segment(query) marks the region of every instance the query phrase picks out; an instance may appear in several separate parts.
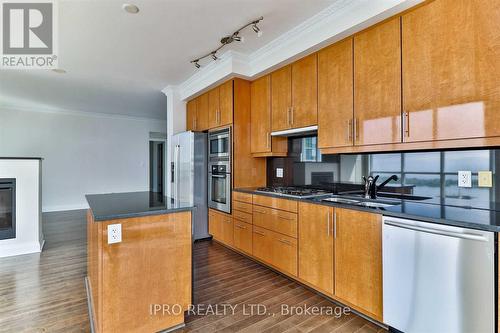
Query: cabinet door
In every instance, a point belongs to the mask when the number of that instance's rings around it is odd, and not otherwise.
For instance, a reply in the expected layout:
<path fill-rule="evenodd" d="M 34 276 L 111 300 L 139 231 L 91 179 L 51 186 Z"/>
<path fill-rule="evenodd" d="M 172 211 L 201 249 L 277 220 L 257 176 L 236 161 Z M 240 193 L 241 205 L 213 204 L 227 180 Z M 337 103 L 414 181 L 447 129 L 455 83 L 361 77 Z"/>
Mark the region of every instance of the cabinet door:
<path fill-rule="evenodd" d="M 269 74 L 256 80 L 251 83 L 251 152 L 254 153 L 271 152 L 271 135 L 270 137 L 271 129 L 271 78 Z"/>
<path fill-rule="evenodd" d="M 291 120 L 290 114 L 291 110 L 291 66 L 285 66 L 271 74 L 271 99 L 272 121 L 272 131 L 275 131 L 289 129 L 291 126 L 290 120 Z"/>
<path fill-rule="evenodd" d="M 257 258 L 267 263 L 271 264 L 273 257 L 273 241 L 272 232 L 263 228 L 258 227 L 253 225 L 253 255 Z"/>
<path fill-rule="evenodd" d="M 222 215 L 221 218 L 221 230 L 221 238 L 222 242 L 228 245 L 232 246 L 234 242 L 233 236 L 234 232 L 233 223 L 232 217 Z"/>
<path fill-rule="evenodd" d="M 233 80 L 231 80 L 226 82 L 219 87 L 219 105 L 218 126 L 230 125 L 233 121 Z"/>
<path fill-rule="evenodd" d="M 299 247 L 298 251 L 299 269 L 299 278 L 309 283 L 320 290 L 329 294 L 333 294 L 334 288 L 334 266 L 333 221 L 333 208 L 322 206 L 315 204 L 299 203 Z"/>
<path fill-rule="evenodd" d="M 333 45 L 323 50 L 318 53 L 318 101 L 319 105 L 318 112 L 318 148 L 325 148 L 353 146 L 353 60 L 352 56 L 353 40 L 350 38 Z"/>
<path fill-rule="evenodd" d="M 189 131 L 196 131 L 197 129 L 196 125 L 197 107 L 197 101 L 198 100 L 194 99 L 187 102 L 186 111 L 186 130 Z"/>
<path fill-rule="evenodd" d="M 409 142 L 500 136 L 500 8 L 498 0 L 440 0 L 434 1 L 402 16 L 403 66 L 403 89 L 404 111 L 407 118 L 405 122 L 404 141 Z"/>
<path fill-rule="evenodd" d="M 273 256 L 271 264 L 280 270 L 293 276 L 297 276 L 297 239 L 295 238 L 285 236 L 278 233 L 272 233 L 273 237 L 273 241 L 272 250 Z"/>
<path fill-rule="evenodd" d="M 209 215 L 209 232 L 213 237 L 214 239 L 218 240 L 222 240 L 222 219 L 220 214 L 215 214 L 217 213 L 210 212 Z"/>
<path fill-rule="evenodd" d="M 197 98 L 197 110 L 196 123 L 196 127 L 198 131 L 204 131 L 208 129 L 209 127 L 209 102 L 208 93 L 205 93 Z"/>
<path fill-rule="evenodd" d="M 341 299 L 364 310 L 380 321 L 382 320 L 382 229 L 381 215 L 345 209 L 335 209 L 336 218 L 335 231 L 335 295 Z"/>
<path fill-rule="evenodd" d="M 237 220 L 233 220 L 234 228 L 234 247 L 248 254 L 252 255 L 252 225 L 247 223 L 242 222 Z"/>
<path fill-rule="evenodd" d="M 318 90 L 317 71 L 317 55 L 316 53 L 297 61 L 291 65 L 292 89 L 292 106 L 290 119 L 291 127 L 296 128 L 317 125 L 318 96 L 317 94 Z"/>
<path fill-rule="evenodd" d="M 401 58 L 400 35 L 400 18 L 398 17 L 362 32 L 354 37 L 354 129 L 355 145 L 363 145 L 393 143 L 401 142 Z"/>
<path fill-rule="evenodd" d="M 208 92 L 208 119 L 209 123 L 208 124 L 210 129 L 214 128 L 219 126 L 219 116 L 220 104 L 219 95 L 220 97 L 219 91 L 220 93 L 219 87 L 217 87 Z"/>

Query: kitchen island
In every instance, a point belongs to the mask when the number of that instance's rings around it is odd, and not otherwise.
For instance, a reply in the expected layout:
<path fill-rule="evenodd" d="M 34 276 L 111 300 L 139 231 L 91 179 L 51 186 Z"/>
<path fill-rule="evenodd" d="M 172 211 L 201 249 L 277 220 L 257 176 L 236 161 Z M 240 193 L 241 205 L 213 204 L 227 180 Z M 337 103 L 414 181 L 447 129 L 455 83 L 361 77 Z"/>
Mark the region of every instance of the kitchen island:
<path fill-rule="evenodd" d="M 87 272 L 86 282 L 91 324 L 94 332 L 156 332 L 177 328 L 184 325 L 184 314 L 192 300 L 192 224 L 191 213 L 193 205 L 149 192 L 128 192 L 85 196 L 90 206 L 87 215 Z"/>

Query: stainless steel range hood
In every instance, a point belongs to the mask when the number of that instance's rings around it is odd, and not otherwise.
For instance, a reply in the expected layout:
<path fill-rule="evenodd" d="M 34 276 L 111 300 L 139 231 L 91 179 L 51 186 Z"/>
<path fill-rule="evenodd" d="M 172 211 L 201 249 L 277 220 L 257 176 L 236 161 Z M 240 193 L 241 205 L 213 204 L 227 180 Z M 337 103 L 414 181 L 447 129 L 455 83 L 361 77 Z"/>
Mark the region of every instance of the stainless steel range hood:
<path fill-rule="evenodd" d="M 288 137 L 301 136 L 312 135 L 317 134 L 318 127 L 316 124 L 315 126 L 311 126 L 299 128 L 290 129 L 286 130 L 272 132 L 270 136 L 277 136 Z"/>

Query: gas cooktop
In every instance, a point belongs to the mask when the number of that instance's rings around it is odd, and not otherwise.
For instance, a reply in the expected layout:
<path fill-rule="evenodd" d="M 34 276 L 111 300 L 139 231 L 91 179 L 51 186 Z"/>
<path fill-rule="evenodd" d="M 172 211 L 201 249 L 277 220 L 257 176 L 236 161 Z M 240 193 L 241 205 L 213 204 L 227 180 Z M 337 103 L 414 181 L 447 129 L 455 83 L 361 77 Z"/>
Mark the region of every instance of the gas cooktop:
<path fill-rule="evenodd" d="M 281 196 L 297 198 L 311 198 L 323 196 L 327 195 L 331 195 L 333 193 L 322 190 L 309 188 L 295 187 L 262 187 L 256 189 L 256 192 L 267 193 L 273 194 Z"/>

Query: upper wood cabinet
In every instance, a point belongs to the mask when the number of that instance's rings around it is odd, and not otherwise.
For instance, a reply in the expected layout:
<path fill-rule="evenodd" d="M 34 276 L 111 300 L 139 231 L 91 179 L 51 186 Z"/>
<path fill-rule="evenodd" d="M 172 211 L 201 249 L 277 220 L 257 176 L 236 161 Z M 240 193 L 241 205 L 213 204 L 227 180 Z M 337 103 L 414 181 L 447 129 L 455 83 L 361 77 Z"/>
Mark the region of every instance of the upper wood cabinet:
<path fill-rule="evenodd" d="M 197 99 L 193 99 L 193 100 L 188 101 L 186 107 L 186 130 L 189 131 L 196 131 L 197 103 Z"/>
<path fill-rule="evenodd" d="M 308 203 L 299 203 L 299 237 L 298 242 L 299 246 L 298 253 L 298 266 L 299 278 L 305 281 L 311 285 L 328 294 L 333 294 L 334 290 L 334 255 L 333 214 L 334 208 Z"/>
<path fill-rule="evenodd" d="M 208 114 L 209 128 L 214 128 L 231 124 L 233 120 L 233 80 L 230 80 L 219 86 L 213 89 L 208 92 Z"/>
<path fill-rule="evenodd" d="M 269 74 L 256 80 L 251 83 L 251 151 L 253 155 L 270 156 L 285 156 L 287 152 L 287 139 L 282 137 L 271 137 L 271 78 Z"/>
<path fill-rule="evenodd" d="M 500 6 L 498 0 L 436 0 L 403 15 L 402 19 L 403 63 L 403 93 L 405 120 L 404 142 L 410 142 L 500 136 Z"/>
<path fill-rule="evenodd" d="M 354 36 L 354 145 L 364 145 L 394 143 L 401 143 L 401 51 L 400 18 L 398 17 L 375 26 Z"/>
<path fill-rule="evenodd" d="M 272 110 L 272 131 L 276 131 L 294 128 L 298 128 L 317 124 L 317 54 L 313 54 L 297 61 L 276 71 L 271 74 Z"/>
<path fill-rule="evenodd" d="M 349 38 L 324 49 L 318 53 L 318 148 L 329 148 L 353 146 L 353 39 Z"/>
<path fill-rule="evenodd" d="M 334 220 L 335 248 L 335 294 L 338 298 L 358 307 L 378 320 L 382 322 L 382 222 L 381 215 L 353 210 L 336 208 Z"/>

